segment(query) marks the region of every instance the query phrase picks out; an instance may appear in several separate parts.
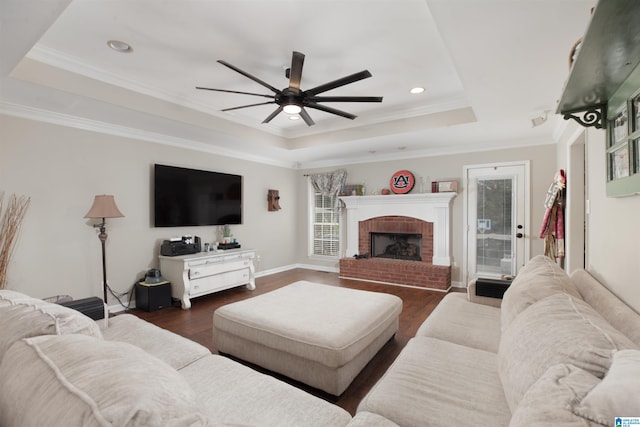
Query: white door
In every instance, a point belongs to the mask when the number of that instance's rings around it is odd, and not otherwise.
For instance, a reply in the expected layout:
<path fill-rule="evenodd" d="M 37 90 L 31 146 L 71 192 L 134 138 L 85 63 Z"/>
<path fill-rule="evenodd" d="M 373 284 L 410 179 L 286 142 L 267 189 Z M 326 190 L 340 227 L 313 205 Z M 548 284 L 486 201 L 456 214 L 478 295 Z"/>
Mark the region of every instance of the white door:
<path fill-rule="evenodd" d="M 463 276 L 465 283 L 475 277 L 499 278 L 507 276 L 514 276 L 529 258 L 530 237 L 531 233 L 529 221 L 529 162 L 524 162 L 503 164 L 469 166 L 465 167 L 466 194 L 465 199 L 465 217 L 467 226 L 465 242 L 466 249 Z"/>

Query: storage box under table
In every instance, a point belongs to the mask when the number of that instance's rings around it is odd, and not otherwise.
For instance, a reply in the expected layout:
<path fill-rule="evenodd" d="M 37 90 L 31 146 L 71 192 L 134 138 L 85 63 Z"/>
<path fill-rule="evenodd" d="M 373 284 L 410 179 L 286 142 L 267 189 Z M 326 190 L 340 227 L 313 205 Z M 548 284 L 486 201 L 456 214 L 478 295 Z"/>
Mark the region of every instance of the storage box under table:
<path fill-rule="evenodd" d="M 268 369 L 335 395 L 341 395 L 356 376 L 398 329 L 399 315 L 402 309 L 402 300 L 394 295 L 376 292 L 365 291 L 301 281 L 256 297 L 226 305 L 216 310 L 213 316 L 214 345 L 219 351 Z"/>

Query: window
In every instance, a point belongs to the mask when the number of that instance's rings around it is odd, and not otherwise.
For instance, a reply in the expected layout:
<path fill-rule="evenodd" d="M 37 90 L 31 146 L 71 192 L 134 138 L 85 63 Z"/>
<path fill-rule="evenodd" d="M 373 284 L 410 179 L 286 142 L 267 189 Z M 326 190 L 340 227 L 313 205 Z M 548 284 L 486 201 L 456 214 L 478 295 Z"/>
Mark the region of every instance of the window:
<path fill-rule="evenodd" d="M 339 213 L 335 209 L 335 197 L 331 197 L 323 196 L 315 191 L 310 184 L 310 195 L 312 196 L 311 235 L 311 255 L 339 257 L 340 241 Z"/>

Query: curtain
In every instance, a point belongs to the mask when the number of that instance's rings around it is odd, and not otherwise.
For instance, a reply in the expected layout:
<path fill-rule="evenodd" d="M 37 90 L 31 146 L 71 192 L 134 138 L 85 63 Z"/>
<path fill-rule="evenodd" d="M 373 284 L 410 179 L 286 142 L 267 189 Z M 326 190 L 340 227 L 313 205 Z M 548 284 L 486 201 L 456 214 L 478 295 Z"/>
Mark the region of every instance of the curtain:
<path fill-rule="evenodd" d="M 321 195 L 329 197 L 335 197 L 335 208 L 337 208 L 339 202 L 337 197 L 342 187 L 345 185 L 346 181 L 347 171 L 344 169 L 340 169 L 332 172 L 313 174 L 309 174 L 310 181 L 315 191 L 320 193 Z"/>

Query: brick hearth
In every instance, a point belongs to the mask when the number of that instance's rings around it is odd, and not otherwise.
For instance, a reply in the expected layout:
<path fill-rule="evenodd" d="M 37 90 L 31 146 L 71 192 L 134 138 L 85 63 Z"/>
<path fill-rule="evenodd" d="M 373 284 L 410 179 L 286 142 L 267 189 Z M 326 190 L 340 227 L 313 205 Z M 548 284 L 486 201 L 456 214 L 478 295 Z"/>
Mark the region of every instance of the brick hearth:
<path fill-rule="evenodd" d="M 451 268 L 448 266 L 438 266 L 421 262 L 379 258 L 356 259 L 352 258 L 342 258 L 340 261 L 340 277 L 352 278 L 370 281 L 404 285 L 445 291 L 450 288 L 451 280 Z"/>
<path fill-rule="evenodd" d="M 442 290 L 448 290 L 451 282 L 451 272 L 449 266 L 432 265 L 433 249 L 433 223 L 406 216 L 391 215 L 372 218 L 358 223 L 358 245 L 360 255 L 370 252 L 371 232 L 388 233 L 420 234 L 422 238 L 422 260 L 418 261 L 378 258 L 368 258 L 364 259 L 344 258 L 340 260 L 340 276 L 365 280 Z"/>
<path fill-rule="evenodd" d="M 340 198 L 346 209 L 346 244 L 340 264 L 340 276 L 342 277 L 446 291 L 451 287 L 451 255 L 449 246 L 450 236 L 450 204 L 456 193 L 419 193 L 402 195 L 345 196 Z M 380 258 L 353 259 L 352 254 L 363 254 L 371 252 L 369 232 L 408 234 L 422 234 L 422 261 Z"/>
<path fill-rule="evenodd" d="M 402 216 L 382 216 L 359 222 L 359 242 L 358 246 L 360 255 L 370 252 L 371 232 L 386 233 L 419 234 L 422 236 L 422 245 L 421 249 L 422 261 L 431 264 L 433 255 L 433 224 L 429 222 L 424 221 L 414 218 Z"/>

